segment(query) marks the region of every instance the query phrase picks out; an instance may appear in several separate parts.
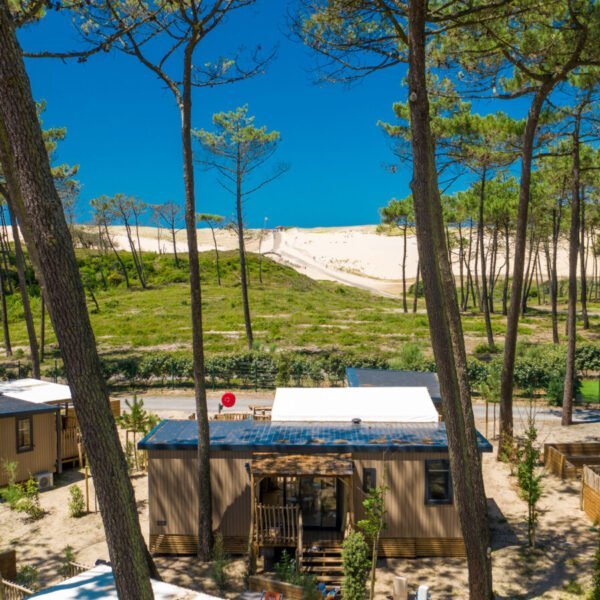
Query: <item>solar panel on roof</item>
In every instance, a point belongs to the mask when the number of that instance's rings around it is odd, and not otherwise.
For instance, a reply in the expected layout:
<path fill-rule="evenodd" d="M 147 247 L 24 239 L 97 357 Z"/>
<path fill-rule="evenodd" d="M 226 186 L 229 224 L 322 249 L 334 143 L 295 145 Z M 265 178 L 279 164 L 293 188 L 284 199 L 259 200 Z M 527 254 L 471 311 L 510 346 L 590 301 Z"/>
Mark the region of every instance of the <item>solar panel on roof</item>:
<path fill-rule="evenodd" d="M 363 423 L 359 425 L 348 423 L 285 423 L 246 420 L 242 421 L 210 421 L 210 445 L 213 450 L 240 450 L 289 452 L 301 450 L 315 452 L 387 451 L 416 452 L 447 451 L 447 437 L 444 423 Z M 192 450 L 197 447 L 197 422 L 188 420 L 168 420 L 162 422 L 139 443 L 139 448 L 147 450 L 186 449 Z M 491 452 L 491 444 L 478 433 L 479 447 L 482 452 Z"/>

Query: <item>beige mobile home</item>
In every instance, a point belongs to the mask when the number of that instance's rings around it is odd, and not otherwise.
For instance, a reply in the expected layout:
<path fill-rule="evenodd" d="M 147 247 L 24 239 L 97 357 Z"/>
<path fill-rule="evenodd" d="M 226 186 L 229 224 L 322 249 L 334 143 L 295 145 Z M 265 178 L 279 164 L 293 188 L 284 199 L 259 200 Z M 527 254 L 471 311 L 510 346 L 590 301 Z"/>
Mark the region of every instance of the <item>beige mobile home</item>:
<path fill-rule="evenodd" d="M 338 388 L 277 390 L 271 421 L 211 421 L 210 426 L 211 464 L 214 530 L 221 532 L 229 552 L 263 551 L 273 547 L 289 547 L 304 565 L 314 560 L 313 554 L 331 546 L 339 546 L 350 526 L 363 517 L 362 502 L 369 488 L 386 484 L 387 526 L 380 541 L 382 557 L 463 556 L 464 545 L 456 507 L 453 500 L 446 431 L 425 388 Z M 197 425 L 195 421 L 164 420 L 140 442 L 139 447 L 148 451 L 149 468 L 150 547 L 154 553 L 195 553 L 196 542 L 197 486 L 196 471 Z M 480 435 L 479 442 L 482 453 L 491 451 L 491 445 Z"/>
<path fill-rule="evenodd" d="M 40 403 L 33 403 L 15 398 L 0 396 L 0 464 L 7 462 L 17 462 L 16 481 L 22 481 L 41 473 L 54 473 L 57 469 L 58 444 L 57 437 L 57 415 L 60 408 Z M 8 481 L 8 476 L 6 471 L 3 467 L 0 471 L 0 486 L 6 485 Z"/>

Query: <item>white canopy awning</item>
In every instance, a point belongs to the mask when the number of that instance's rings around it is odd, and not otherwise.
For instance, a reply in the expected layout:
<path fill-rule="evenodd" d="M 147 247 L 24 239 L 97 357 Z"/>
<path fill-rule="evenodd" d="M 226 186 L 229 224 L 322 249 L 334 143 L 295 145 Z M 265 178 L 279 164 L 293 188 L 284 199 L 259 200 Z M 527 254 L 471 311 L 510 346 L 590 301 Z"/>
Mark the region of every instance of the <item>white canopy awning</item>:
<path fill-rule="evenodd" d="M 365 422 L 422 423 L 438 422 L 439 416 L 426 387 L 378 387 L 358 388 L 277 388 L 272 411 L 272 421 L 349 422 L 357 418 Z"/>
<path fill-rule="evenodd" d="M 34 403 L 44 403 L 69 402 L 71 398 L 70 386 L 28 378 L 0 383 L 0 394 Z"/>

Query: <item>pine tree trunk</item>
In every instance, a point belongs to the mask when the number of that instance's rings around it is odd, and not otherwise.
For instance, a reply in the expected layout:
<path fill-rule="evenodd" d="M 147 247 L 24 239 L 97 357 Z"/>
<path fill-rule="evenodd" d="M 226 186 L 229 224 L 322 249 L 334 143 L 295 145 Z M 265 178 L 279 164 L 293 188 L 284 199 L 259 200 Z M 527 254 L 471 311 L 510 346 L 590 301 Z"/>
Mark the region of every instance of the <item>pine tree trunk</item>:
<path fill-rule="evenodd" d="M 2 316 L 3 336 L 6 354 L 8 357 L 12 356 L 12 349 L 10 335 L 6 297 L 6 293 L 3 268 L 0 265 L 0 299 L 2 311 Z"/>
<path fill-rule="evenodd" d="M 218 246 L 214 229 L 213 225 L 209 221 L 209 227 L 210 225 L 213 240 L 215 249 L 216 263 L 216 269 L 218 285 L 220 288 L 221 284 L 220 270 L 219 257 L 219 253 Z"/>
<path fill-rule="evenodd" d="M 508 311 L 508 295 L 510 272 L 510 227 L 507 222 L 505 225 L 504 238 L 505 236 L 505 275 L 503 287 L 502 298 L 502 315 L 506 316 Z"/>
<path fill-rule="evenodd" d="M 560 227 L 562 218 L 562 209 L 560 205 L 558 209 L 553 210 L 553 224 L 551 269 L 552 275 L 551 286 L 551 308 L 552 322 L 553 344 L 560 344 L 558 328 L 558 284 L 557 263 L 558 247 L 560 231 Z"/>
<path fill-rule="evenodd" d="M 45 301 L 42 292 L 41 295 L 41 306 L 40 329 L 40 360 L 43 361 L 45 354 L 45 345 L 46 323 L 46 312 Z"/>
<path fill-rule="evenodd" d="M 458 223 L 459 245 L 459 270 L 460 292 L 460 302 L 461 310 L 464 311 L 465 301 L 464 276 L 464 241 L 462 233 L 462 227 L 461 223 Z M 417 273 L 418 276 L 418 270 Z"/>
<path fill-rule="evenodd" d="M 176 268 L 179 268 L 179 260 L 177 252 L 176 234 L 176 230 L 174 224 L 172 228 L 171 226 L 171 232 L 173 248 L 175 263 Z"/>
<path fill-rule="evenodd" d="M 488 346 L 491 350 L 495 347 L 490 315 L 489 304 L 486 269 L 486 261 L 484 241 L 484 208 L 485 198 L 486 170 L 484 166 L 481 178 L 480 186 L 479 209 L 479 249 L 481 260 L 481 306 L 483 310 Z"/>
<path fill-rule="evenodd" d="M 406 314 L 408 311 L 407 299 L 406 280 L 406 268 L 407 246 L 407 224 L 405 223 L 403 227 L 403 244 L 402 267 L 402 292 L 403 310 Z"/>
<path fill-rule="evenodd" d="M 467 373 L 466 356 L 455 283 L 446 248 L 441 200 L 438 186 L 433 137 L 431 132 L 426 74 L 426 37 L 425 33 L 426 5 L 425 0 L 414 0 L 408 4 L 409 42 L 409 66 L 410 120 L 412 137 L 413 175 L 411 186 L 414 200 L 417 237 L 432 346 L 437 365 L 443 401 L 455 498 L 466 548 L 469 571 L 470 600 L 487 600 L 492 598 L 492 580 L 486 500 Z"/>
<path fill-rule="evenodd" d="M 512 444 L 513 434 L 513 385 L 518 327 L 520 312 L 527 238 L 527 234 L 531 179 L 531 171 L 535 138 L 540 115 L 545 100 L 554 85 L 555 81 L 547 81 L 539 88 L 534 97 L 528 115 L 524 135 L 521 156 L 521 175 L 516 226 L 513 273 L 505 339 L 505 345 L 501 378 L 500 411 L 500 448 L 505 448 L 508 444 Z"/>
<path fill-rule="evenodd" d="M 569 237 L 569 272 L 568 295 L 567 334 L 567 352 L 563 396 L 563 403 L 561 425 L 567 426 L 572 424 L 573 399 L 576 374 L 575 360 L 576 342 L 577 281 L 577 264 L 579 252 L 581 207 L 580 206 L 580 141 L 579 137 L 582 106 L 580 105 L 575 121 L 573 136 L 572 163 L 572 190 L 571 217 Z"/>
<path fill-rule="evenodd" d="M 25 259 L 20 239 L 19 228 L 17 224 L 17 219 L 11 205 L 13 201 L 11 197 L 7 198 L 9 214 L 12 228 L 15 253 L 15 262 L 17 270 L 19 282 L 19 286 L 30 349 L 30 355 L 32 363 L 32 377 L 39 380 L 41 375 L 40 366 L 39 347 L 30 303 L 25 271 Z"/>
<path fill-rule="evenodd" d="M 413 313 L 417 313 L 418 300 L 420 280 L 420 272 L 421 268 L 420 263 L 420 259 L 418 259 L 417 266 L 416 278 L 414 294 L 413 303 Z"/>
<path fill-rule="evenodd" d="M 184 74 L 183 91 L 180 106 L 182 124 L 181 128 L 185 192 L 185 217 L 187 236 L 190 277 L 193 365 L 198 433 L 197 466 L 198 470 L 198 558 L 205 562 L 210 559 L 212 547 L 212 497 L 210 471 L 210 441 L 206 395 L 201 286 L 196 223 L 196 212 L 193 159 L 191 132 L 192 112 L 192 57 L 196 41 L 190 41 L 186 48 L 184 58 Z"/>
<path fill-rule="evenodd" d="M 242 294 L 244 318 L 248 349 L 252 351 L 253 345 L 253 335 L 249 302 L 248 289 L 248 277 L 245 250 L 244 235 L 244 229 L 242 207 L 242 190 L 240 158 L 238 153 L 237 166 L 236 189 L 236 204 L 237 226 L 238 239 L 240 263 L 240 278 Z"/>
<path fill-rule="evenodd" d="M 130 282 L 126 266 L 122 258 L 118 252 L 110 236 L 110 233 L 108 229 L 108 225 L 106 221 L 104 221 L 104 226 L 107 240 L 109 245 L 118 261 L 121 268 L 122 273 L 124 277 L 127 289 L 130 289 Z"/>
<path fill-rule="evenodd" d="M 580 255 L 580 294 L 581 304 L 582 328 L 585 330 L 589 329 L 590 325 L 587 307 L 587 287 L 586 264 L 586 252 L 585 235 L 586 231 L 585 210 L 585 186 L 581 186 L 581 198 L 580 202 L 581 206 L 580 210 L 581 214 L 580 228 L 581 232 Z"/>
<path fill-rule="evenodd" d="M 157 574 L 141 533 L 134 495 L 109 402 L 72 243 L 59 196 L 56 191 L 28 79 L 6 1 L 0 0 L 0 158 L 7 181 L 14 211 L 19 219 L 38 279 L 44 290 L 50 315 L 60 348 L 87 454 L 93 474 L 118 594 L 120 598 L 144 600 L 153 598 L 149 577 Z"/>

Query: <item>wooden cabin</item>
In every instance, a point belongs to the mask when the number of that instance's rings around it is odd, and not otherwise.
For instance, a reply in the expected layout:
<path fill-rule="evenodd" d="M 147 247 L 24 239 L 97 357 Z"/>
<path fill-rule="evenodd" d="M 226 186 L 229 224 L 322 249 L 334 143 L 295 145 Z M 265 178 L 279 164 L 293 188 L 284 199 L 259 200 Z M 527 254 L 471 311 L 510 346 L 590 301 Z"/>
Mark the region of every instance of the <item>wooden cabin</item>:
<path fill-rule="evenodd" d="M 7 462 L 17 462 L 16 481 L 18 482 L 40 473 L 55 473 L 59 467 L 59 440 L 57 434 L 57 421 L 59 417 L 59 407 L 38 403 L 34 403 L 19 399 L 6 396 L 0 396 L 0 466 Z M 0 468 L 0 486 L 6 485 L 9 480 L 8 474 L 4 468 Z"/>
<path fill-rule="evenodd" d="M 60 418 L 57 422 L 57 431 L 60 438 L 60 465 L 77 462 L 81 462 L 82 450 L 78 424 L 71 396 L 71 391 L 68 385 L 28 378 L 0 383 L 0 402 L 7 397 L 35 404 L 42 404 L 52 406 L 60 412 Z M 120 415 L 120 401 L 116 399 L 110 400 L 112 414 L 116 417 Z"/>
<path fill-rule="evenodd" d="M 301 563 L 307 563 L 314 549 L 341 542 L 348 531 L 363 515 L 362 503 L 369 488 L 384 484 L 388 490 L 385 497 L 387 526 L 382 535 L 380 552 L 383 557 L 462 556 L 465 551 L 458 515 L 453 499 L 446 431 L 425 388 L 322 388 L 277 390 L 271 421 L 210 421 L 210 443 L 214 530 L 221 532 L 228 552 L 265 552 L 273 548 L 290 548 Z M 196 468 L 197 426 L 195 421 L 164 420 L 138 444 L 148 452 L 149 478 L 150 546 L 152 553 L 195 553 L 198 501 Z M 492 452 L 491 444 L 479 435 L 480 451 Z"/>

